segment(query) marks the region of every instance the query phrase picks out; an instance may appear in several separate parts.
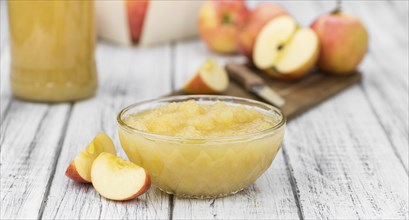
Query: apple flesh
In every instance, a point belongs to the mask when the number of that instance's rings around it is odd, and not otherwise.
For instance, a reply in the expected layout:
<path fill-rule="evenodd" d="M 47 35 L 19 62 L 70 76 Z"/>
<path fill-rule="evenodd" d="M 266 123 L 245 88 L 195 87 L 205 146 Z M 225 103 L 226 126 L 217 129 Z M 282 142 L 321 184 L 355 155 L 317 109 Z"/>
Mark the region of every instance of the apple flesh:
<path fill-rule="evenodd" d="M 309 73 L 316 63 L 319 55 L 319 41 L 317 36 L 314 31 L 308 28 L 301 28 L 293 18 L 287 15 L 283 15 L 270 21 L 263 27 L 258 36 L 255 43 L 253 58 L 255 66 L 259 69 L 277 78 L 291 80 L 298 79 Z"/>
<path fill-rule="evenodd" d="M 91 171 L 92 183 L 96 191 L 102 196 L 108 199 L 120 201 L 129 200 L 133 199 L 146 192 L 150 188 L 151 182 L 150 177 L 144 169 L 129 161 L 124 160 L 112 154 L 103 152 L 95 160 L 92 166 Z"/>
<path fill-rule="evenodd" d="M 360 63 L 368 49 L 368 34 L 366 29 L 360 20 L 354 16 L 343 12 L 335 11 L 333 13 L 322 15 L 315 20 L 311 26 L 311 27 L 317 34 L 321 43 L 321 49 L 318 64 L 319 68 L 326 72 L 336 74 L 346 74 L 353 73 L 353 71 Z"/>
<path fill-rule="evenodd" d="M 139 41 L 142 30 L 148 4 L 148 0 L 126 0 L 126 4 L 127 12 L 129 27 L 131 35 L 131 38 L 133 42 L 137 42 Z"/>
<path fill-rule="evenodd" d="M 95 159 L 99 154 L 103 152 L 107 152 L 113 154 L 117 154 L 113 143 L 110 137 L 103 133 L 101 133 L 96 136 L 88 146 L 78 155 L 75 158 L 70 164 L 66 170 L 65 175 L 73 180 L 78 182 L 87 183 L 91 182 L 91 167 Z"/>
<path fill-rule="evenodd" d="M 202 6 L 199 12 L 198 21 L 199 32 L 207 47 L 216 52 L 225 54 L 236 53 L 238 50 L 237 40 L 239 31 L 247 21 L 249 12 L 244 1 L 242 0 L 207 0 Z"/>
<path fill-rule="evenodd" d="M 191 77 L 183 87 L 183 89 L 186 93 L 193 94 L 214 94 L 223 92 L 227 89 L 229 82 L 228 75 L 224 68 L 219 65 L 216 61 L 209 59 L 203 64 L 196 74 Z"/>
<path fill-rule="evenodd" d="M 256 38 L 263 26 L 271 20 L 282 15 L 288 15 L 287 11 L 279 5 L 274 3 L 263 3 L 258 5 L 251 11 L 249 19 L 247 24 L 243 28 L 240 32 L 238 39 L 238 44 L 240 52 L 244 55 L 252 62 L 252 57 L 254 44 Z"/>

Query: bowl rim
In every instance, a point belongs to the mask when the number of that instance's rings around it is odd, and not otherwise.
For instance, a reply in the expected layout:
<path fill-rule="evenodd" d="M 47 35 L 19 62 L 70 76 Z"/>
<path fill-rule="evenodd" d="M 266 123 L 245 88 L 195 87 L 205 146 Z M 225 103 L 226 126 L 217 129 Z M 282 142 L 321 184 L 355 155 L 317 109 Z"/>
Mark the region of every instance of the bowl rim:
<path fill-rule="evenodd" d="M 287 119 L 285 115 L 282 110 L 276 107 L 266 103 L 250 99 L 232 96 L 222 95 L 179 95 L 177 96 L 171 96 L 156 98 L 134 103 L 125 107 L 118 113 L 117 118 L 117 122 L 120 128 L 125 129 L 129 131 L 138 133 L 142 135 L 161 140 L 176 141 L 208 142 L 221 142 L 248 139 L 254 139 L 258 137 L 273 133 L 283 127 L 286 123 Z M 211 99 L 208 101 L 214 101 L 229 102 L 226 100 L 234 100 L 246 102 L 248 103 L 239 105 L 243 105 L 250 105 L 248 104 L 260 105 L 269 109 L 266 111 L 274 111 L 280 115 L 281 119 L 278 123 L 271 127 L 267 129 L 249 134 L 228 136 L 214 137 L 193 138 L 165 135 L 148 132 L 137 129 L 129 125 L 122 120 L 122 116 L 128 111 L 135 107 L 144 105 L 149 103 L 162 102 L 169 102 L 183 100 L 189 100 L 191 99 L 197 100 L 206 99 Z"/>

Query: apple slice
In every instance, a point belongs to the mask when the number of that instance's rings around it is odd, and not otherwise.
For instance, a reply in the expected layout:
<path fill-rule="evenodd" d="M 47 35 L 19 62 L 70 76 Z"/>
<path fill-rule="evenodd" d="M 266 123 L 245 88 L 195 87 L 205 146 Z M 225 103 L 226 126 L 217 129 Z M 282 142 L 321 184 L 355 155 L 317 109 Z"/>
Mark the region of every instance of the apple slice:
<path fill-rule="evenodd" d="M 144 21 L 146 12 L 148 7 L 148 1 L 150 0 L 126 0 L 126 4 L 127 12 L 129 27 L 131 35 L 133 42 L 138 42 L 140 38 L 142 31 Z"/>
<path fill-rule="evenodd" d="M 297 79 L 307 74 L 314 66 L 318 60 L 319 50 L 319 41 L 317 36 L 314 31 L 308 28 L 301 28 L 292 17 L 285 15 L 273 20 L 266 24 L 261 31 L 256 40 L 253 57 L 254 63 L 256 67 L 277 78 L 286 79 Z"/>
<path fill-rule="evenodd" d="M 87 183 L 91 182 L 91 167 L 93 162 L 97 157 L 100 153 L 105 152 L 116 154 L 116 151 L 113 143 L 110 137 L 104 133 L 101 133 L 96 136 L 88 146 L 78 155 L 75 158 L 70 164 L 64 174 L 73 180 L 78 182 Z"/>
<path fill-rule="evenodd" d="M 120 201 L 133 199 L 144 193 L 149 189 L 151 184 L 150 177 L 144 169 L 129 161 L 124 160 L 121 158 L 109 153 L 103 152 L 95 160 L 92 166 L 91 171 L 92 183 L 96 191 L 102 196 L 108 199 Z"/>
<path fill-rule="evenodd" d="M 229 79 L 227 73 L 224 68 L 219 65 L 216 61 L 210 59 L 205 62 L 194 76 L 190 78 L 183 88 L 184 91 L 191 94 L 212 94 L 224 92 L 227 88 L 229 83 Z"/>

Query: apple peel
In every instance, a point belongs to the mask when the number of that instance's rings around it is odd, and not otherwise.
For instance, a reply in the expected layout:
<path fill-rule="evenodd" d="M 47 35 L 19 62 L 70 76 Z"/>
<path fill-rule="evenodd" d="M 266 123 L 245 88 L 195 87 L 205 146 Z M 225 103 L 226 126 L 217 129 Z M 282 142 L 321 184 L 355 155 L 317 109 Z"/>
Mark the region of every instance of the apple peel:
<path fill-rule="evenodd" d="M 105 152 L 116 154 L 116 151 L 113 143 L 110 137 L 104 133 L 101 133 L 96 136 L 86 148 L 78 155 L 75 158 L 70 164 L 66 170 L 65 175 L 71 179 L 77 182 L 83 183 L 87 183 L 91 182 L 91 167 L 93 162 L 97 157 L 100 153 Z"/>
<path fill-rule="evenodd" d="M 224 68 L 219 65 L 215 60 L 209 59 L 203 64 L 196 74 L 191 77 L 183 87 L 183 91 L 190 94 L 215 94 L 224 92 L 228 88 L 229 80 L 228 75 Z"/>

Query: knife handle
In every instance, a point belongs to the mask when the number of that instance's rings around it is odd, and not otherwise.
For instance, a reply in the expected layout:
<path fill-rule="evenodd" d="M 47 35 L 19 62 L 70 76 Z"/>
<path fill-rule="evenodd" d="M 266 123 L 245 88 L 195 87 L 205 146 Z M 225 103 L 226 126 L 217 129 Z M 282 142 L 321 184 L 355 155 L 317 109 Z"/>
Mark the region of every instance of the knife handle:
<path fill-rule="evenodd" d="M 250 69 L 244 65 L 242 65 L 234 63 L 227 63 L 225 67 L 228 73 L 231 78 L 244 86 L 246 90 L 250 91 L 252 86 L 263 85 L 264 83 L 263 79 L 257 75 Z"/>

